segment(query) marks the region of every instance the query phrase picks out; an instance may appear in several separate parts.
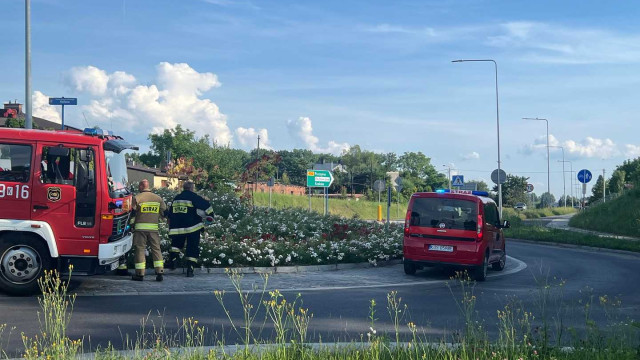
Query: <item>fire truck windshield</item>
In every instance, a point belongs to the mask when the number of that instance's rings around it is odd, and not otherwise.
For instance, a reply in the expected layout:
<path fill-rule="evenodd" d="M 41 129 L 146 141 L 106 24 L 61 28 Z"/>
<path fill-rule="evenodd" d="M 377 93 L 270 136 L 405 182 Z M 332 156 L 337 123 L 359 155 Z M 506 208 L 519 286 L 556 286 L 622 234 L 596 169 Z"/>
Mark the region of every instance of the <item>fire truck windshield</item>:
<path fill-rule="evenodd" d="M 106 167 L 106 171 L 108 179 L 108 184 L 110 196 L 113 198 L 121 197 L 129 194 L 128 185 L 127 167 L 124 152 L 117 153 L 112 151 L 105 151 Z"/>

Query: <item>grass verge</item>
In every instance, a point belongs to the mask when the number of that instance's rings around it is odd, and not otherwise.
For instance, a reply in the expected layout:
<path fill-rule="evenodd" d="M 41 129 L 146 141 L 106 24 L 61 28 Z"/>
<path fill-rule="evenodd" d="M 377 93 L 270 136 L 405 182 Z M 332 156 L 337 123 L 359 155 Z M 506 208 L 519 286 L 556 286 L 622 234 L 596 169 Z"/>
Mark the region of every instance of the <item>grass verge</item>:
<path fill-rule="evenodd" d="M 640 252 L 640 241 L 633 241 L 621 239 L 602 237 L 595 235 L 545 227 L 540 225 L 525 225 L 520 218 L 508 218 L 511 222 L 511 228 L 505 230 L 504 233 L 507 238 L 530 240 L 541 242 L 548 242 L 586 246 L 598 248 L 602 248 Z"/>
<path fill-rule="evenodd" d="M 521 211 L 510 208 L 503 208 L 503 217 L 517 217 L 521 219 L 536 219 L 551 216 L 565 215 L 574 213 L 578 210 L 570 207 L 558 207 L 554 208 L 532 209 Z"/>
<path fill-rule="evenodd" d="M 570 219 L 569 225 L 574 227 L 625 236 L 640 237 L 640 189 L 636 189 L 627 192 L 616 198 L 610 201 L 596 205 L 576 215 Z"/>

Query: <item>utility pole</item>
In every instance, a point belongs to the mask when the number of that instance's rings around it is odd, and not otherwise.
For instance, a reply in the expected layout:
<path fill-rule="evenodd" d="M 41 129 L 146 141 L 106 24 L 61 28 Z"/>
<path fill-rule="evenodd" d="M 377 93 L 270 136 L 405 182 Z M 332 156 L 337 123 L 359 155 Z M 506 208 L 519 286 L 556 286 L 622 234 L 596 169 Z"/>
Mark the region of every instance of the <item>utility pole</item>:
<path fill-rule="evenodd" d="M 25 120 L 25 129 L 32 129 L 32 108 L 31 85 L 31 41 L 30 0 L 25 0 L 25 111 L 26 115 Z"/>
<path fill-rule="evenodd" d="M 448 188 L 450 192 L 451 190 L 451 166 L 449 165 L 442 165 L 442 166 L 447 168 L 448 170 Z"/>
<path fill-rule="evenodd" d="M 603 169 L 603 203 L 606 202 L 606 184 L 605 169 Z"/>
<path fill-rule="evenodd" d="M 543 118 L 539 118 L 535 117 L 537 118 L 523 118 L 523 120 L 528 120 L 545 121 L 546 125 L 546 139 L 547 161 L 547 191 L 550 195 L 551 194 L 550 189 L 550 167 L 549 146 L 549 127 L 548 120 Z M 550 208 L 551 204 L 545 204 Z"/>
<path fill-rule="evenodd" d="M 259 171 L 259 161 L 260 157 L 259 154 L 260 146 L 259 148 L 260 140 L 260 135 L 258 135 L 257 140 L 257 154 L 256 173 L 256 177 L 254 189 L 255 189 L 254 192 L 257 192 L 258 181 Z"/>

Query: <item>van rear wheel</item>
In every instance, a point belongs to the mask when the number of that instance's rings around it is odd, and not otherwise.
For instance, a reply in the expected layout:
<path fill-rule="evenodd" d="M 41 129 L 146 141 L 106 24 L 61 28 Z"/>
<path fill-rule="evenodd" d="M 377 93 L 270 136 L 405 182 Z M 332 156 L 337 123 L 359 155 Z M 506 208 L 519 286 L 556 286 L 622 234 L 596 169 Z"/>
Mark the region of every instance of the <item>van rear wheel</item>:
<path fill-rule="evenodd" d="M 488 268 L 489 264 L 489 257 L 487 253 L 484 258 L 484 260 L 481 266 L 480 266 L 475 269 L 474 278 L 477 281 L 485 281 L 487 277 Z"/>
<path fill-rule="evenodd" d="M 407 262 L 406 259 L 403 263 L 404 267 L 404 271 L 406 275 L 413 275 L 416 273 L 417 269 L 416 265 L 410 262 Z"/>
<path fill-rule="evenodd" d="M 9 294 L 14 295 L 31 295 L 39 292 L 38 280 L 43 276 L 45 271 L 51 269 L 52 261 L 48 253 L 48 249 L 42 241 L 39 241 L 28 235 L 13 233 L 2 236 L 4 237 L 0 238 L 0 289 Z"/>
<path fill-rule="evenodd" d="M 492 269 L 497 271 L 501 271 L 505 268 L 506 264 L 506 256 L 507 255 L 503 254 L 498 262 L 493 263 L 492 265 Z"/>

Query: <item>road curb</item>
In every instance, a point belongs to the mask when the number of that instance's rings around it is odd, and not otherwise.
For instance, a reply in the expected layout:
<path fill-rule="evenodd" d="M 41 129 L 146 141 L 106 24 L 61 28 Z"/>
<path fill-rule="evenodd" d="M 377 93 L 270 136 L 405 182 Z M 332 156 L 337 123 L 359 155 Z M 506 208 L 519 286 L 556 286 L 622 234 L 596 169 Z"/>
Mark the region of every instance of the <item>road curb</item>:
<path fill-rule="evenodd" d="M 367 268 L 391 266 L 395 265 L 402 264 L 402 259 L 392 259 L 378 262 L 374 265 L 370 263 L 345 263 L 322 265 L 309 265 L 305 266 L 301 265 L 287 266 L 261 267 L 226 267 L 204 268 L 198 268 L 194 269 L 194 273 L 199 274 L 224 274 L 228 271 L 236 271 L 243 274 L 283 274 L 333 271 L 353 269 Z M 174 270 L 165 269 L 165 274 L 175 274 L 185 272 L 183 268 L 178 268 Z M 146 275 L 154 275 L 154 269 L 146 269 Z"/>
<path fill-rule="evenodd" d="M 507 237 L 507 241 L 511 241 L 531 244 L 540 245 L 545 245 L 565 248 L 578 249 L 584 250 L 592 252 L 599 252 L 603 251 L 606 252 L 633 256 L 640 257 L 640 252 L 636 252 L 623 250 L 613 249 L 598 247 L 583 245 L 570 244 L 564 243 L 555 242 L 539 241 L 522 239 L 508 238 Z"/>

